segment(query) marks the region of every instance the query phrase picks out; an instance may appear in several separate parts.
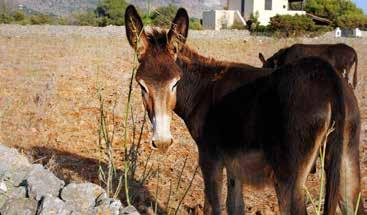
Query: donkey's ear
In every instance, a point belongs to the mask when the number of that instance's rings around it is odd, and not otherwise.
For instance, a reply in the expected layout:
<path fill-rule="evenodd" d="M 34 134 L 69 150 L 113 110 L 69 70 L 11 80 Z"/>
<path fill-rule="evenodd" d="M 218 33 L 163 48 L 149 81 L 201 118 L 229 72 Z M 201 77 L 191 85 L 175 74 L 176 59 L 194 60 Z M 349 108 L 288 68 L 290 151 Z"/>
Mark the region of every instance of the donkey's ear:
<path fill-rule="evenodd" d="M 143 23 L 137 11 L 133 5 L 129 5 L 126 10 L 125 15 L 125 25 L 127 38 L 131 46 L 132 46 L 139 56 L 144 53 L 148 46 L 148 42 L 147 37 L 144 31 L 144 28 Z"/>
<path fill-rule="evenodd" d="M 259 57 L 260 61 L 264 64 L 266 64 L 266 61 L 264 55 L 261 53 L 259 53 Z"/>
<path fill-rule="evenodd" d="M 187 12 L 184 8 L 180 8 L 177 12 L 177 13 L 173 21 L 170 29 L 168 33 L 168 41 L 170 49 L 171 49 L 176 56 L 179 51 L 180 51 L 186 41 L 187 35 L 188 35 L 189 21 L 189 17 Z"/>

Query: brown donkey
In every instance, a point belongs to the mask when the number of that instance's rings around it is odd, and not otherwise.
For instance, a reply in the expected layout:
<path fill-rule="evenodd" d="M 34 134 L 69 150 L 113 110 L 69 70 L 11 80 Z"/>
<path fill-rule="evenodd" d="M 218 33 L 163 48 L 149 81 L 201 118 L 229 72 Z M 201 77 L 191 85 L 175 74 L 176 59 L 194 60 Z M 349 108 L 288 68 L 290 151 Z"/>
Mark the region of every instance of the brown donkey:
<path fill-rule="evenodd" d="M 263 68 L 276 68 L 286 64 L 294 62 L 302 58 L 307 57 L 319 57 L 327 61 L 332 65 L 333 65 L 337 72 L 343 74 L 347 82 L 349 82 L 349 75 L 354 64 L 354 71 L 353 78 L 352 82 L 353 88 L 356 88 L 358 80 L 357 68 L 358 66 L 358 57 L 356 51 L 351 47 L 345 44 L 342 43 L 338 44 L 295 44 L 287 48 L 281 49 L 271 57 L 266 60 L 262 53 L 259 53 L 259 58 L 263 64 Z"/>
<path fill-rule="evenodd" d="M 350 214 L 354 211 L 360 191 L 359 145 L 360 119 L 357 102 L 352 91 L 328 63 L 318 58 L 308 58 L 275 71 L 255 68 L 244 64 L 221 62 L 201 56 L 184 44 L 188 34 L 189 18 L 185 9 L 179 9 L 169 31 L 154 30 L 148 33 L 144 31 L 142 21 L 134 6 L 128 6 L 125 16 L 127 39 L 138 55 L 139 65 L 136 75 L 136 80 L 141 87 L 143 101 L 153 127 L 152 147 L 164 152 L 174 142 L 169 129 L 172 110 L 184 120 L 199 149 L 199 161 L 205 182 L 205 214 L 222 214 L 220 208 L 224 166 L 227 171 L 228 192 L 227 199 L 227 213 L 235 215 L 244 214 L 244 207 L 242 190 L 243 184 L 247 184 L 260 187 L 272 181 L 277 193 L 281 214 L 303 215 L 307 213 L 305 203 L 303 186 L 307 176 L 330 127 L 335 123 L 335 131 L 328 137 L 326 163 L 327 183 L 326 187 L 325 214 L 334 214 L 338 202 L 344 214 Z M 362 203 L 357 214 L 364 214 Z"/>

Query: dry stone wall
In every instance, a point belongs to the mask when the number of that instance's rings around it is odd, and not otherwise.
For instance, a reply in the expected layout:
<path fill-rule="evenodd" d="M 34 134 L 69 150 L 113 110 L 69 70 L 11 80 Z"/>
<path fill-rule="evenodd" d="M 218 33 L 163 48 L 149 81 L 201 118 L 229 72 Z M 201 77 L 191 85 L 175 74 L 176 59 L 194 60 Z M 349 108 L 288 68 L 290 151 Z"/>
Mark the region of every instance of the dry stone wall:
<path fill-rule="evenodd" d="M 32 164 L 22 155 L 16 150 L 0 144 L 0 215 L 76 215 L 140 215 L 134 207 L 123 207 L 119 200 L 108 198 L 105 190 L 96 184 L 88 183 L 73 183 L 67 184 L 58 178 L 51 172 L 39 164 Z"/>

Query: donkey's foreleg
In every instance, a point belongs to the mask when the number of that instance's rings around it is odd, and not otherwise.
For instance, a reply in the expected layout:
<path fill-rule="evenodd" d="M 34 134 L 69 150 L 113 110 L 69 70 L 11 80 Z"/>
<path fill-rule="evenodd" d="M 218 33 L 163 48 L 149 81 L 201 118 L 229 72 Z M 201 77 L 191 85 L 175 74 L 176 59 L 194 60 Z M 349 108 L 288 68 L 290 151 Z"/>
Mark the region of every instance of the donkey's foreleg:
<path fill-rule="evenodd" d="M 227 186 L 228 190 L 227 195 L 227 203 L 226 201 L 227 213 L 229 215 L 243 215 L 244 213 L 243 192 L 242 187 L 243 189 L 243 184 L 242 180 L 238 177 L 235 176 L 229 168 L 227 168 Z"/>
<path fill-rule="evenodd" d="M 217 159 L 211 159 L 207 154 L 200 153 L 200 166 L 203 174 L 205 186 L 205 194 L 204 215 L 221 215 L 221 205 L 220 207 L 223 179 L 223 163 Z"/>

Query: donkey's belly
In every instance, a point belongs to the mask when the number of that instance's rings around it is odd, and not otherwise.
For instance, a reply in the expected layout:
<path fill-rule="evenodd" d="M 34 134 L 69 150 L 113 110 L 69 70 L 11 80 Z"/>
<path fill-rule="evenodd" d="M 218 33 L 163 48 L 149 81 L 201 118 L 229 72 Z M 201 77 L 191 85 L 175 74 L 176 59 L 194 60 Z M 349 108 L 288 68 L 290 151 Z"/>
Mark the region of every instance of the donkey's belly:
<path fill-rule="evenodd" d="M 253 152 L 240 153 L 235 156 L 227 156 L 225 160 L 225 164 L 226 166 L 227 172 L 231 177 L 235 177 L 240 180 L 244 182 L 245 185 L 249 185 L 256 188 L 261 188 L 266 185 L 272 183 L 272 178 L 273 172 L 271 167 L 267 163 L 263 152 L 257 151 L 251 151 Z"/>

